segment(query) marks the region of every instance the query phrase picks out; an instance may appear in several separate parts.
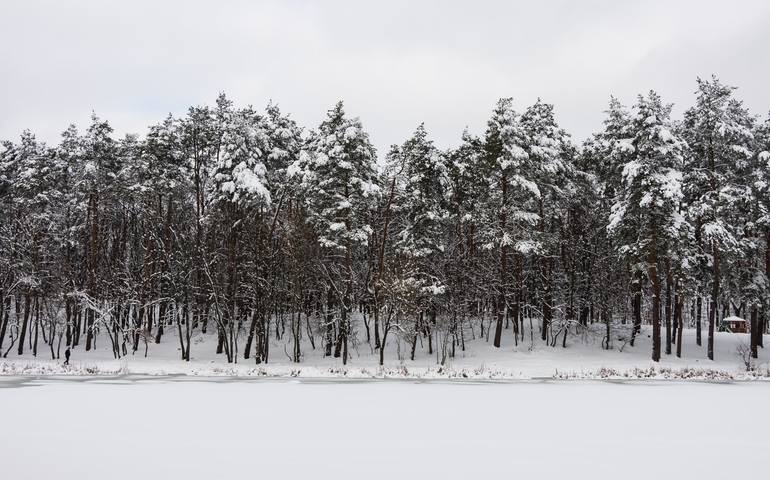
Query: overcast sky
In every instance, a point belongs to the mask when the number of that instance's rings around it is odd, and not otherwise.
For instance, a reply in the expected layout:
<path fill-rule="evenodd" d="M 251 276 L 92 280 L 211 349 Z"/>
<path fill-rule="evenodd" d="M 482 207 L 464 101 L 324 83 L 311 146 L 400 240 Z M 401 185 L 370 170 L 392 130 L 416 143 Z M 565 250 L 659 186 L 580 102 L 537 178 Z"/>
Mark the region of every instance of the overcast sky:
<path fill-rule="evenodd" d="M 391 143 L 401 143 L 422 120 L 439 147 L 456 145 L 465 126 L 480 134 L 497 97 L 512 96 L 519 110 L 540 98 L 556 105 L 557 120 L 579 141 L 599 129 L 610 93 L 631 105 L 637 93 L 653 88 L 675 105 L 676 116 L 692 103 L 696 77 L 717 74 L 727 83 L 740 87 L 737 94 L 755 114 L 766 115 L 770 107 L 770 1 L 450 1 L 144 1 L 0 0 L 0 139 L 15 138 L 26 127 L 53 143 L 70 122 L 86 128 L 91 110 L 110 121 L 118 134 L 144 132 L 147 125 L 160 121 L 168 112 L 182 116 L 189 105 L 212 104 L 218 92 L 224 91 L 238 103 L 263 107 L 271 98 L 305 127 L 315 127 L 336 99 L 344 99 L 348 113 L 360 117 L 381 154 Z"/>

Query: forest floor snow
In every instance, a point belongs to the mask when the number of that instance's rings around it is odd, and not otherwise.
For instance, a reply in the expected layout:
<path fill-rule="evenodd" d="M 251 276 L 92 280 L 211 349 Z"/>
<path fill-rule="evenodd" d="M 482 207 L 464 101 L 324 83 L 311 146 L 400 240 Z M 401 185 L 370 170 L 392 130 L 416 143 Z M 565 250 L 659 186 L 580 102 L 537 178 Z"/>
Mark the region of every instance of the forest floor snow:
<path fill-rule="evenodd" d="M 424 478 L 461 479 L 496 477 L 604 479 L 697 478 L 702 480 L 759 477 L 770 469 L 770 418 L 761 412 L 770 393 L 770 382 L 706 383 L 681 382 L 533 381 L 493 383 L 388 381 L 368 382 L 298 379 L 259 381 L 184 377 L 137 380 L 7 377 L 0 379 L 0 467 L 7 478 L 26 479 L 55 478 L 65 480 L 161 478 L 205 479 L 228 478 L 268 478 L 365 479 Z"/>
<path fill-rule="evenodd" d="M 498 349 L 483 338 L 467 339 L 465 352 L 457 345 L 454 358 L 447 358 L 443 366 L 437 354 L 428 354 L 427 341 L 419 342 L 414 362 L 408 358 L 410 345 L 392 335 L 386 349 L 384 367 L 378 366 L 378 353 L 365 341 L 358 340 L 352 348 L 349 362 L 344 367 L 340 358 L 324 357 L 322 348 L 313 349 L 308 341 L 302 343 L 302 362 L 292 363 L 286 351 L 291 349 L 287 335 L 283 340 L 271 339 L 269 363 L 256 364 L 253 358 L 247 360 L 240 354 L 237 363 L 227 363 L 224 355 L 215 354 L 216 334 L 198 334 L 193 338 L 190 362 L 180 360 L 179 342 L 174 331 L 164 336 L 160 344 L 149 343 L 146 359 L 143 343 L 135 354 L 130 353 L 119 359 L 114 359 L 107 337 L 99 337 L 96 348 L 87 352 L 80 346 L 73 348 L 70 366 L 65 366 L 62 359 L 53 360 L 46 344 L 39 346 L 38 357 L 33 357 L 29 348 L 20 357 L 13 348 L 6 359 L 0 359 L 0 375 L 123 375 L 127 374 L 162 375 L 293 377 L 406 378 L 530 379 L 535 378 L 583 379 L 600 378 L 636 378 L 724 380 L 770 378 L 770 335 L 765 336 L 766 349 L 759 348 L 759 358 L 752 362 L 753 372 L 746 373 L 745 356 L 739 353 L 747 349 L 750 335 L 719 332 L 715 338 L 715 361 L 706 359 L 706 336 L 704 331 L 703 346 L 696 346 L 694 329 L 684 329 L 682 358 L 664 354 L 658 364 L 650 360 L 651 349 L 650 328 L 645 326 L 633 347 L 617 332 L 609 351 L 602 348 L 603 325 L 596 326 L 580 335 L 569 335 L 566 349 L 558 342 L 556 347 L 540 342 L 537 333 L 531 341 L 528 331 L 516 346 L 511 330 L 504 331 L 502 347 Z"/>

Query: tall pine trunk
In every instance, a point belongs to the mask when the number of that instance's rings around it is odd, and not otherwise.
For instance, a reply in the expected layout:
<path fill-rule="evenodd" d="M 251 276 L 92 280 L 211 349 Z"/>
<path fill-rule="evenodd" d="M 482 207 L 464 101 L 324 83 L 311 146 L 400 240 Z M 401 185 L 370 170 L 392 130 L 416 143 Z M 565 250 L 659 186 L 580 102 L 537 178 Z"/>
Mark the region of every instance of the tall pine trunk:
<path fill-rule="evenodd" d="M 666 282 L 666 293 L 665 310 L 666 344 L 665 351 L 666 355 L 670 355 L 672 352 L 672 281 L 670 271 L 670 267 L 667 267 Z"/>
<path fill-rule="evenodd" d="M 653 331 L 652 360 L 658 362 L 661 354 L 661 336 L 660 301 L 661 291 L 660 280 L 657 267 L 658 261 L 656 226 L 653 220 L 652 229 L 652 239 L 649 252 L 648 265 L 648 273 L 652 288 L 653 301 L 652 310 L 652 327 Z"/>
<path fill-rule="evenodd" d="M 707 358 L 714 361 L 714 337 L 715 325 L 718 320 L 718 302 L 720 283 L 720 264 L 719 253 L 714 242 L 712 242 L 713 264 L 712 289 L 710 304 L 707 349 Z"/>
<path fill-rule="evenodd" d="M 636 280 L 633 285 L 635 287 L 632 300 L 633 313 L 634 317 L 630 344 L 633 348 L 635 341 L 636 335 L 640 333 L 642 320 L 641 314 L 642 296 L 642 291 L 643 287 L 642 282 L 642 275 L 640 271 L 637 275 Z"/>
<path fill-rule="evenodd" d="M 10 300 L 10 295 L 7 299 L 7 309 L 6 305 L 5 291 L 0 291 L 0 353 L 2 353 L 2 348 L 9 320 Z"/>
<path fill-rule="evenodd" d="M 541 335 L 542 340 L 546 342 L 548 330 L 552 322 L 553 314 L 552 308 L 553 302 L 552 277 L 552 267 L 553 261 L 550 256 L 544 259 L 545 268 L 544 269 L 544 290 L 542 306 L 543 310 L 543 325 Z"/>
<path fill-rule="evenodd" d="M 507 197 L 507 179 L 505 175 L 502 176 L 502 203 L 500 211 L 499 220 L 500 231 L 503 236 L 500 247 L 499 258 L 500 265 L 499 268 L 500 281 L 498 298 L 496 307 L 497 311 L 497 318 L 493 344 L 498 348 L 501 346 L 501 339 L 506 307 L 506 297 L 505 288 L 507 273 L 507 246 L 504 239 L 506 230 L 507 217 L 506 213 Z"/>
<path fill-rule="evenodd" d="M 702 298 L 700 294 L 698 294 L 696 302 L 696 342 L 697 346 L 702 346 Z"/>
<path fill-rule="evenodd" d="M 676 338 L 676 357 L 681 358 L 682 347 L 682 343 L 683 325 L 682 318 L 684 299 L 681 295 L 677 294 L 675 298 L 674 322 L 677 327 L 675 338 Z"/>
<path fill-rule="evenodd" d="M 756 303 L 753 303 L 751 308 L 750 327 L 750 352 L 751 358 L 758 359 L 758 336 L 761 335 L 759 318 L 758 311 L 758 307 Z"/>
<path fill-rule="evenodd" d="M 22 355 L 23 351 L 24 343 L 27 330 L 30 313 L 30 307 L 31 299 L 29 294 L 25 295 L 24 308 L 24 313 L 21 327 L 19 337 L 18 351 L 18 355 Z"/>

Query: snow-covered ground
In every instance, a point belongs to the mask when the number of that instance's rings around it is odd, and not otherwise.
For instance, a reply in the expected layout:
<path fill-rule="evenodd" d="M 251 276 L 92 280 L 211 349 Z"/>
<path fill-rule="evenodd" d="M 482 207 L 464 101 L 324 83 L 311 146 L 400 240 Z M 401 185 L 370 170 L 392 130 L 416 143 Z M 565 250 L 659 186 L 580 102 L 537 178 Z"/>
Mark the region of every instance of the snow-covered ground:
<path fill-rule="evenodd" d="M 115 361 L 104 337 L 93 351 L 74 350 L 70 368 L 46 357 L 44 348 L 37 359 L 28 354 L 0 359 L 0 473 L 11 478 L 109 479 L 162 478 L 206 479 L 235 478 L 483 478 L 487 475 L 539 478 L 681 478 L 720 479 L 747 476 L 770 470 L 770 419 L 762 412 L 770 395 L 770 381 L 736 382 L 732 379 L 769 379 L 770 350 L 761 350 L 754 374 L 747 376 L 739 347 L 748 344 L 748 335 L 718 333 L 715 362 L 705 360 L 705 347 L 696 347 L 693 330 L 685 330 L 682 359 L 666 354 L 657 366 L 650 361 L 650 340 L 645 329 L 634 348 L 615 338 L 612 350 L 603 350 L 598 335 L 571 335 L 566 349 L 525 341 L 515 346 L 509 330 L 499 350 L 483 339 L 468 340 L 466 350 L 442 367 L 426 348 L 418 348 L 415 361 L 407 360 L 407 345 L 389 342 L 384 370 L 377 367 L 377 357 L 368 344 L 359 341 L 347 366 L 304 344 L 302 363 L 291 363 L 283 351 L 283 342 L 273 340 L 270 364 L 255 366 L 253 359 L 233 365 L 214 353 L 215 335 L 196 336 L 190 362 L 180 361 L 174 334 L 165 335 L 161 344 L 150 344 L 147 359 L 138 352 Z M 618 380 L 551 380 L 555 378 L 597 378 L 622 378 Z M 721 381 L 661 380 L 680 377 Z"/>
<path fill-rule="evenodd" d="M 379 376 L 400 377 L 445 377 L 449 376 L 483 378 L 567 378 L 641 376 L 674 377 L 720 378 L 744 376 L 745 364 L 738 350 L 749 343 L 749 334 L 716 333 L 715 361 L 706 359 L 706 337 L 704 331 L 703 346 L 696 346 L 694 329 L 684 330 L 682 358 L 663 354 L 661 362 L 655 364 L 650 359 L 650 330 L 646 326 L 633 348 L 624 341 L 620 328 L 614 333 L 611 351 L 601 348 L 602 325 L 595 325 L 591 332 L 579 335 L 570 334 L 566 348 L 548 346 L 541 342 L 536 332 L 531 343 L 529 332 L 525 332 L 525 339 L 516 346 L 510 330 L 504 331 L 502 348 L 498 349 L 484 339 L 467 339 L 464 353 L 458 346 L 455 359 L 448 358 L 445 366 L 441 366 L 436 354 L 429 355 L 426 342 L 418 346 L 415 361 L 409 360 L 409 345 L 391 336 L 387 346 L 384 369 L 378 368 L 378 354 L 363 340 L 358 340 L 347 366 L 343 366 L 340 358 L 324 357 L 321 348 L 313 350 L 306 340 L 302 346 L 303 357 L 301 363 L 292 363 L 285 352 L 291 350 L 288 338 L 271 340 L 269 364 L 256 365 L 253 359 L 245 360 L 240 356 L 237 364 L 227 364 L 224 355 L 215 355 L 216 336 L 197 334 L 192 343 L 190 363 L 180 360 L 179 343 L 173 330 L 164 336 L 160 344 L 149 343 L 148 358 L 143 357 L 144 345 L 134 355 L 130 354 L 120 359 L 114 359 L 106 337 L 99 338 L 96 350 L 87 352 L 80 346 L 73 351 L 71 368 L 62 368 L 62 360 L 50 360 L 50 351 L 42 347 L 37 357 L 32 357 L 29 348 L 21 358 L 12 350 L 7 359 L 0 359 L 0 374 L 13 375 L 120 373 L 147 374 L 236 375 L 323 377 L 334 376 L 363 377 Z M 759 349 L 759 358 L 753 362 L 762 376 L 769 376 L 770 349 Z M 765 335 L 765 344 L 770 347 L 770 336 Z"/>
<path fill-rule="evenodd" d="M 693 479 L 761 478 L 770 468 L 770 419 L 759 410 L 766 409 L 770 382 L 740 383 L 545 381 L 470 384 L 454 382 L 207 379 L 103 378 L 34 380 L 28 377 L 0 377 L 0 470 L 3 478 L 64 480 L 161 478 L 200 479 L 248 478 L 423 479 L 523 478 L 620 479 L 680 478 Z"/>

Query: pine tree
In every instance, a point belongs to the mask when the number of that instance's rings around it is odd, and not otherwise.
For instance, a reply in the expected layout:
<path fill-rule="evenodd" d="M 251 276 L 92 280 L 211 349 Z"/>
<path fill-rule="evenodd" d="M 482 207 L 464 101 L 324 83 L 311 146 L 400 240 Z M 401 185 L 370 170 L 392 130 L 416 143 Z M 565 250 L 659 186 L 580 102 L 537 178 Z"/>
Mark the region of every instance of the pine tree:
<path fill-rule="evenodd" d="M 750 122 L 746 112 L 732 97 L 733 88 L 722 84 L 715 76 L 710 81 L 698 79 L 697 104 L 685 113 L 683 128 L 684 136 L 692 151 L 687 167 L 688 175 L 686 179 L 689 215 L 694 226 L 696 239 L 702 251 L 702 262 L 710 268 L 711 280 L 707 355 L 712 361 L 714 357 L 714 330 L 719 318 L 721 287 L 725 271 L 739 252 L 740 226 L 734 222 L 734 199 L 744 193 L 739 173 L 745 166 L 752 154 L 750 148 L 751 133 Z"/>
<path fill-rule="evenodd" d="M 530 254 L 537 250 L 538 246 L 533 239 L 533 226 L 541 219 L 535 210 L 534 201 L 540 197 L 540 192 L 534 179 L 534 168 L 526 150 L 527 138 L 518 113 L 513 108 L 513 99 L 504 98 L 499 100 L 487 125 L 484 143 L 486 183 L 489 192 L 485 209 L 486 218 L 481 222 L 482 236 L 486 239 L 485 248 L 489 250 L 496 249 L 498 258 L 497 280 L 493 282 L 497 297 L 495 302 L 496 318 L 494 341 L 495 347 L 500 347 L 504 319 L 506 314 L 510 290 L 508 265 L 510 247 L 518 254 Z M 514 283 L 517 276 L 514 272 Z"/>
<path fill-rule="evenodd" d="M 770 289 L 770 113 L 765 121 L 756 125 L 754 132 L 754 157 L 751 163 L 751 176 L 750 181 L 752 197 L 751 232 L 753 237 L 751 244 L 754 248 L 751 256 L 753 264 L 751 270 L 749 282 L 749 293 L 752 301 L 751 324 L 751 353 L 754 359 L 758 357 L 757 347 L 763 346 L 763 335 L 767 328 L 767 316 L 770 311 L 770 304 L 768 300 Z"/>
<path fill-rule="evenodd" d="M 476 313 L 478 309 L 478 300 L 487 295 L 485 282 L 481 279 L 485 274 L 483 264 L 485 259 L 483 253 L 478 247 L 479 231 L 485 232 L 480 226 L 484 224 L 486 216 L 485 208 L 488 203 L 487 166 L 483 140 L 471 135 L 465 129 L 460 147 L 446 152 L 448 187 L 448 224 L 451 228 L 447 236 L 447 256 L 455 260 L 448 266 L 447 287 L 452 293 L 452 304 L 457 316 L 464 320 L 466 315 Z"/>
<path fill-rule="evenodd" d="M 214 202 L 225 202 L 241 207 L 245 207 L 263 202 L 269 204 L 272 198 L 266 184 L 267 169 L 265 164 L 269 153 L 269 139 L 262 125 L 262 120 L 251 108 L 229 114 L 227 122 L 222 126 L 221 154 L 218 159 L 213 177 L 216 192 Z"/>
<path fill-rule="evenodd" d="M 299 164 L 290 170 L 295 174 L 300 173 L 305 194 L 305 205 L 309 221 L 318 236 L 318 242 L 326 251 L 326 261 L 323 265 L 329 288 L 327 308 L 329 314 L 334 304 L 339 306 L 338 340 L 335 347 L 335 356 L 342 355 L 343 363 L 347 363 L 350 328 L 350 315 L 355 287 L 353 262 L 370 240 L 373 230 L 366 220 L 366 214 L 375 204 L 374 200 L 380 193 L 375 170 L 376 153 L 359 119 L 346 117 L 342 102 L 338 102 L 328 113 L 317 132 L 313 132 L 301 155 Z M 327 354 L 331 354 L 331 322 L 327 321 Z"/>
<path fill-rule="evenodd" d="M 618 242 L 620 256 L 629 256 L 640 262 L 646 262 L 647 274 L 652 286 L 652 318 L 653 336 L 652 361 L 659 361 L 661 352 L 660 311 L 661 281 L 659 272 L 661 261 L 669 255 L 674 241 L 687 232 L 686 220 L 679 212 L 679 205 L 683 197 L 681 172 L 677 167 L 682 161 L 686 144 L 671 131 L 669 120 L 671 106 L 663 104 L 659 96 L 652 90 L 646 97 L 639 95 L 629 130 L 632 153 L 622 172 L 623 178 L 622 189 L 612 210 L 608 229 Z"/>
<path fill-rule="evenodd" d="M 609 326 L 612 317 L 611 310 L 626 309 L 622 294 L 627 293 L 630 273 L 631 302 L 634 317 L 630 345 L 634 345 L 635 337 L 641 327 L 642 281 L 645 269 L 642 264 L 632 262 L 627 265 L 627 269 L 615 268 L 616 259 L 614 238 L 608 234 L 606 227 L 613 206 L 622 190 L 622 171 L 630 153 L 634 153 L 630 138 L 631 116 L 627 109 L 615 97 L 611 97 L 604 122 L 604 129 L 587 140 L 584 144 L 579 160 L 579 168 L 590 175 L 589 180 L 593 187 L 589 188 L 586 217 L 589 221 L 588 231 L 593 232 L 594 238 L 588 248 L 594 253 L 589 260 L 589 277 L 600 286 L 598 295 L 605 323 Z M 606 345 L 609 349 L 609 331 Z"/>
<path fill-rule="evenodd" d="M 13 224 L 9 230 L 8 238 L 14 245 L 11 251 L 13 266 L 16 273 L 14 281 L 23 291 L 24 299 L 23 319 L 19 322 L 17 309 L 18 345 L 17 353 L 22 356 L 31 321 L 35 327 L 38 321 L 34 319 L 35 300 L 41 293 L 41 275 L 44 271 L 41 262 L 45 247 L 41 234 L 45 219 L 46 189 L 49 185 L 48 178 L 51 174 L 46 161 L 46 148 L 30 131 L 24 130 L 18 144 L 7 144 L 4 154 L 5 172 L 4 176 L 9 179 L 8 189 L 9 197 L 13 199 L 7 219 Z M 35 342 L 33 353 L 36 355 L 37 342 Z M 16 300 L 18 306 L 19 296 Z"/>
<path fill-rule="evenodd" d="M 566 132 L 556 124 L 552 105 L 544 103 L 539 100 L 522 115 L 521 120 L 527 140 L 526 150 L 531 163 L 532 179 L 535 184 L 533 191 L 537 193 L 532 206 L 539 220 L 537 225 L 535 238 L 541 273 L 543 325 L 541 333 L 542 340 L 546 340 L 553 318 L 558 260 L 563 250 L 562 237 L 569 215 L 569 201 L 575 194 L 573 158 L 575 151 Z M 566 345 L 567 323 L 562 329 L 564 333 L 563 345 Z M 574 271 L 570 286 L 574 291 Z M 524 199 L 525 206 L 531 199 Z M 570 310 L 569 317 L 574 314 Z"/>
<path fill-rule="evenodd" d="M 414 291 L 414 296 L 417 300 L 414 306 L 420 313 L 413 332 L 412 341 L 413 347 L 419 330 L 428 337 L 428 353 L 433 354 L 433 343 L 431 332 L 436 326 L 438 297 L 446 292 L 441 257 L 445 249 L 444 229 L 447 218 L 445 193 L 446 181 L 446 167 L 444 158 L 429 139 L 423 123 L 404 144 L 389 155 L 389 163 L 403 166 L 398 187 L 399 193 L 396 206 L 400 219 L 400 228 L 396 235 L 396 249 L 404 259 L 401 276 L 406 286 Z M 428 318 L 425 322 L 423 312 L 427 313 Z"/>

